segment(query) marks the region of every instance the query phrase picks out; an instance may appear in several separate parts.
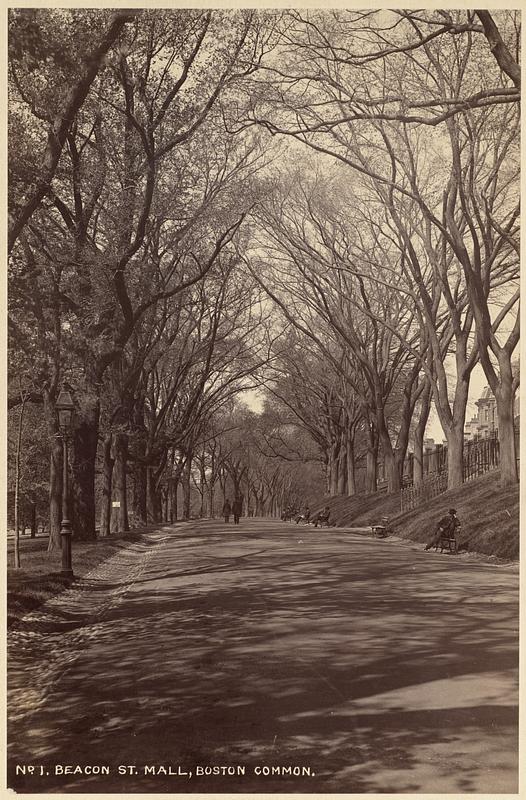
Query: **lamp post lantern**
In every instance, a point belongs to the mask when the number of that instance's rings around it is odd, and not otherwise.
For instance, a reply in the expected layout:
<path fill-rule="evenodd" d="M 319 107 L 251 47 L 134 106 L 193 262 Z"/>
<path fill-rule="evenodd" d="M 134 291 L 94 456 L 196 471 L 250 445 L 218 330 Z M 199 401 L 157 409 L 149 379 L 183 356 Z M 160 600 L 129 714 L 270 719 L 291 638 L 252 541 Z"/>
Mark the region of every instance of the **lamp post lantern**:
<path fill-rule="evenodd" d="M 59 420 L 59 425 L 63 446 L 63 474 L 62 497 L 62 518 L 61 522 L 62 566 L 61 572 L 66 576 L 73 577 L 71 550 L 71 540 L 72 532 L 69 517 L 69 480 L 68 457 L 68 446 L 71 430 L 74 404 L 70 393 L 65 386 L 59 394 L 56 403 Z"/>

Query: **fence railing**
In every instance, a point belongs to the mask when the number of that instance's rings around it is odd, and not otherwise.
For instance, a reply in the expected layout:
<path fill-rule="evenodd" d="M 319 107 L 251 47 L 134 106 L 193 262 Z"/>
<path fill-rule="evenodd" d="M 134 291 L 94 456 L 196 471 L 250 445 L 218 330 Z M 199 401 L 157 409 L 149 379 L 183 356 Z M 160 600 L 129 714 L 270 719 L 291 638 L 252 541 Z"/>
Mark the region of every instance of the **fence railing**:
<path fill-rule="evenodd" d="M 488 437 L 481 439 L 466 442 L 464 446 L 463 480 L 466 481 L 479 476 L 492 469 L 496 469 L 499 465 L 500 461 L 499 441 L 497 435 L 494 433 Z"/>
<path fill-rule="evenodd" d="M 401 492 L 401 511 L 407 511 L 420 505 L 447 490 L 447 446 L 438 445 L 434 450 L 426 452 L 424 459 L 425 465 L 423 480 L 417 485 L 412 485 L 412 476 L 404 474 L 404 483 L 411 483 L 403 488 Z M 463 456 L 463 482 L 469 481 L 499 467 L 500 463 L 500 453 L 498 435 L 498 431 L 493 431 L 487 436 L 465 442 Z M 515 447 L 518 460 L 519 456 L 519 431 L 515 431 Z M 429 475 L 430 467 L 436 470 Z"/>
<path fill-rule="evenodd" d="M 421 483 L 403 488 L 401 492 L 401 511 L 410 510 L 428 501 L 434 497 L 444 492 L 447 488 L 448 476 L 447 471 L 443 471 L 433 475 L 429 475 L 423 479 Z"/>

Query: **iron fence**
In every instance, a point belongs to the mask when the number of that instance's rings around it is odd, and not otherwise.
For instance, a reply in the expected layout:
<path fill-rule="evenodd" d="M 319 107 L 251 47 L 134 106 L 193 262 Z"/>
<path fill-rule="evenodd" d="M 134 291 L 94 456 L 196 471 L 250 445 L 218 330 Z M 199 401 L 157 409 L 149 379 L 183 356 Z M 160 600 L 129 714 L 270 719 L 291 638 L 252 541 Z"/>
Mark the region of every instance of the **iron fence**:
<path fill-rule="evenodd" d="M 444 492 L 447 488 L 447 483 L 448 479 L 447 470 L 442 472 L 426 476 L 419 485 L 412 485 L 402 489 L 401 494 L 401 511 L 409 510 L 418 506 L 428 501 L 434 497 Z"/>
<path fill-rule="evenodd" d="M 499 441 L 495 433 L 483 439 L 478 439 L 466 442 L 464 446 L 463 467 L 463 480 L 468 481 L 498 467 L 500 462 L 499 455 Z"/>
<path fill-rule="evenodd" d="M 424 454 L 423 469 L 423 477 L 419 485 L 413 485 L 412 473 L 413 461 L 411 455 L 406 461 L 403 479 L 404 486 L 401 492 L 401 511 L 409 510 L 422 504 L 446 490 L 448 481 L 447 460 L 447 445 L 438 445 Z M 463 463 L 463 481 L 467 482 L 499 467 L 500 463 L 500 453 L 498 435 L 496 430 L 485 436 L 464 442 Z M 517 462 L 520 454 L 519 430 L 515 430 L 515 446 Z"/>

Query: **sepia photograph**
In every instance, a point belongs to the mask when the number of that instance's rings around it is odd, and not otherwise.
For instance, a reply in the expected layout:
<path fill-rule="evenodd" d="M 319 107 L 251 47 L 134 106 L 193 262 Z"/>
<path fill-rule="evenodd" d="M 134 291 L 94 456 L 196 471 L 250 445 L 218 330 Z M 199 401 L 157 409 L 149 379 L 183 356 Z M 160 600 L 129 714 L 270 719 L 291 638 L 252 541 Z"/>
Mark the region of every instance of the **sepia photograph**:
<path fill-rule="evenodd" d="M 7 765 L 4 792 L 26 795 L 518 794 L 519 790 L 519 670 L 521 10 L 438 7 L 402 9 L 335 3 L 327 7 L 276 3 L 273 7 L 87 6 L 68 1 L 64 6 L 12 6 L 6 10 L 7 250 L 7 557 Z"/>

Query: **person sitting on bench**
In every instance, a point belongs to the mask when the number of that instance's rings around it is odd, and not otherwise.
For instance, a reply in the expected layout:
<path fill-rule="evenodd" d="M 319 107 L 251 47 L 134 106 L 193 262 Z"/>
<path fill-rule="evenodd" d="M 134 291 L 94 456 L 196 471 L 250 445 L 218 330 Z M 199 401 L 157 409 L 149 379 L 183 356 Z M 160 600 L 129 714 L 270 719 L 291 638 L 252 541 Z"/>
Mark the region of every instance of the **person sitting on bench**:
<path fill-rule="evenodd" d="M 310 516 L 311 514 L 310 509 L 308 504 L 307 504 L 303 513 L 298 514 L 296 518 L 296 525 L 300 522 L 305 522 L 303 523 L 308 524 L 310 521 Z"/>
<path fill-rule="evenodd" d="M 329 506 L 325 506 L 324 510 L 317 515 L 315 522 L 315 527 L 318 527 L 319 522 L 320 528 L 324 522 L 328 527 L 330 523 L 329 524 L 330 511 Z"/>
<path fill-rule="evenodd" d="M 436 530 L 432 540 L 424 548 L 426 551 L 439 545 L 442 539 L 456 539 L 456 531 L 460 526 L 460 522 L 457 516 L 455 509 L 450 509 L 447 515 L 441 518 L 437 524 Z"/>

